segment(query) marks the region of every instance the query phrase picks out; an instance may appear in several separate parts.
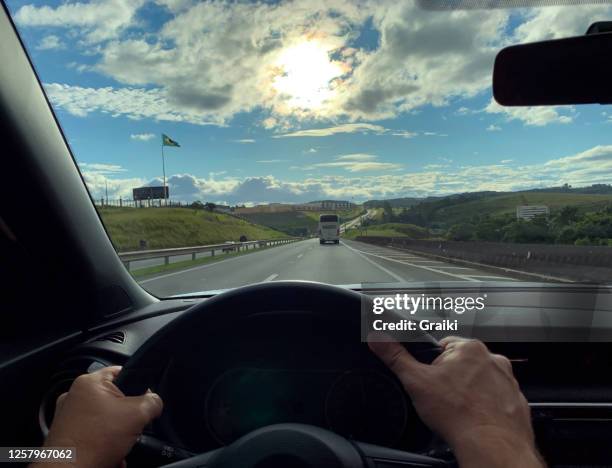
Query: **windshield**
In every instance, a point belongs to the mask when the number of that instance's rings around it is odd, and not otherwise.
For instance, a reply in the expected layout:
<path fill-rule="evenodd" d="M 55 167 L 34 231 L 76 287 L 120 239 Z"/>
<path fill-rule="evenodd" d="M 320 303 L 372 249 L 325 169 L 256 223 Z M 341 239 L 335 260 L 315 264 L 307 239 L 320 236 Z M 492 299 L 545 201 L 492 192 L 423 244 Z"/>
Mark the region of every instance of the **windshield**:
<path fill-rule="evenodd" d="M 612 113 L 606 106 L 502 107 L 492 99 L 491 76 L 496 52 L 511 44 L 584 34 L 591 23 L 612 18 L 610 5 L 555 6 L 524 9 L 461 10 L 427 9 L 428 2 L 358 1 L 201 2 L 186 0 L 103 0 L 80 2 L 11 0 L 7 3 L 69 142 L 92 197 L 122 261 L 144 288 L 161 297 L 225 289 L 258 282 L 299 279 L 347 285 L 436 281 L 487 282 L 551 281 L 608 282 L 612 236 Z"/>

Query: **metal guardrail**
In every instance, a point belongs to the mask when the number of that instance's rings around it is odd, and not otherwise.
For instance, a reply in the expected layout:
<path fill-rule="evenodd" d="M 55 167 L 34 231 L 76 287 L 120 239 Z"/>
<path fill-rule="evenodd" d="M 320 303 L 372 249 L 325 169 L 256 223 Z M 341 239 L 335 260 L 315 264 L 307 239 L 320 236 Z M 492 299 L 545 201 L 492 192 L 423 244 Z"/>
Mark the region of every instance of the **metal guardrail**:
<path fill-rule="evenodd" d="M 472 241 L 423 240 L 374 236 L 357 236 L 355 240 L 371 244 L 405 250 L 458 262 L 464 261 L 476 264 L 553 278 L 560 278 L 571 281 L 606 283 L 610 283 L 612 276 L 612 248 L 607 246 L 582 246 L 555 244 L 524 244 Z"/>
<path fill-rule="evenodd" d="M 303 238 L 295 238 L 290 238 L 261 240 L 242 242 L 234 242 L 210 245 L 174 248 L 146 250 L 123 252 L 118 253 L 119 257 L 129 271 L 130 269 L 130 263 L 134 261 L 160 258 L 164 258 L 164 264 L 168 265 L 171 257 L 191 254 L 193 261 L 198 253 L 207 252 L 211 252 L 211 256 L 214 256 L 216 251 L 220 251 L 225 254 L 263 247 L 268 247 L 295 242 Z"/>

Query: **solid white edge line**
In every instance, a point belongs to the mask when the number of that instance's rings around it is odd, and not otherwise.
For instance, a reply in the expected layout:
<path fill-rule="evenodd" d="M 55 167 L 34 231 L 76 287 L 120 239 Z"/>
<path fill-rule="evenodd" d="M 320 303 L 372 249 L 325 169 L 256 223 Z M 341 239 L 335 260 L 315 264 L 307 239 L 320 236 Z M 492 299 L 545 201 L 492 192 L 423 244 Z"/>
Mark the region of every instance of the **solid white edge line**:
<path fill-rule="evenodd" d="M 341 245 L 345 246 L 347 248 L 352 251 L 365 260 L 377 268 L 395 279 L 399 282 L 402 283 L 406 282 L 406 280 L 398 275 L 368 258 L 362 253 L 356 249 L 349 246 L 343 241 L 341 241 Z"/>
<path fill-rule="evenodd" d="M 510 280 L 514 280 L 513 279 L 500 276 L 488 275 L 470 275 L 471 277 L 476 278 L 496 279 Z"/>
<path fill-rule="evenodd" d="M 365 255 L 369 255 L 383 259 L 389 261 L 399 263 L 405 265 L 423 269 L 436 273 L 449 276 L 467 281 L 476 282 L 480 282 L 480 281 L 469 276 L 463 275 L 437 270 L 433 268 L 422 265 L 418 265 L 413 263 L 405 262 L 390 258 L 380 255 L 364 252 L 354 249 L 356 252 L 360 252 Z M 347 245 L 348 248 L 352 249 L 352 248 Z"/>
<path fill-rule="evenodd" d="M 455 266 L 438 266 L 435 268 L 450 269 L 468 270 L 473 270 L 472 268 Z"/>

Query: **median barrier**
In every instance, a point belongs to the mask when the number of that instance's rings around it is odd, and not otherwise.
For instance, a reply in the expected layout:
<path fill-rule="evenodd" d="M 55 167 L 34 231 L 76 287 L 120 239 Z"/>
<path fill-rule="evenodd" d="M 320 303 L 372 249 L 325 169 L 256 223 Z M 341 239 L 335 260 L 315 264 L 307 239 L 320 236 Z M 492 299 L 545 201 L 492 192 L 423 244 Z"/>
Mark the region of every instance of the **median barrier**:
<path fill-rule="evenodd" d="M 462 261 L 491 266 L 498 268 L 516 270 L 543 276 L 563 278 L 571 281 L 612 283 L 612 248 L 605 246 L 589 246 L 499 243 L 492 242 L 431 240 L 416 240 L 405 238 L 370 236 L 359 236 L 354 240 L 370 244 L 412 251 L 412 252 L 444 258 L 453 261 Z"/>

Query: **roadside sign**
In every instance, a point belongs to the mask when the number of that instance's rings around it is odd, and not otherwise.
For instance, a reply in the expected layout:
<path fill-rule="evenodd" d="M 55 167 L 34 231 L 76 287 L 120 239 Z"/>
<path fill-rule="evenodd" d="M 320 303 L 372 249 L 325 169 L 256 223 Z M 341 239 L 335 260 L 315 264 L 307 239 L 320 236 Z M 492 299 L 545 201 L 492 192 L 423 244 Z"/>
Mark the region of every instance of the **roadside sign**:
<path fill-rule="evenodd" d="M 133 199 L 136 201 L 144 200 L 161 199 L 165 199 L 169 198 L 169 190 L 168 186 L 150 186 L 148 187 L 141 187 L 133 189 Z"/>

